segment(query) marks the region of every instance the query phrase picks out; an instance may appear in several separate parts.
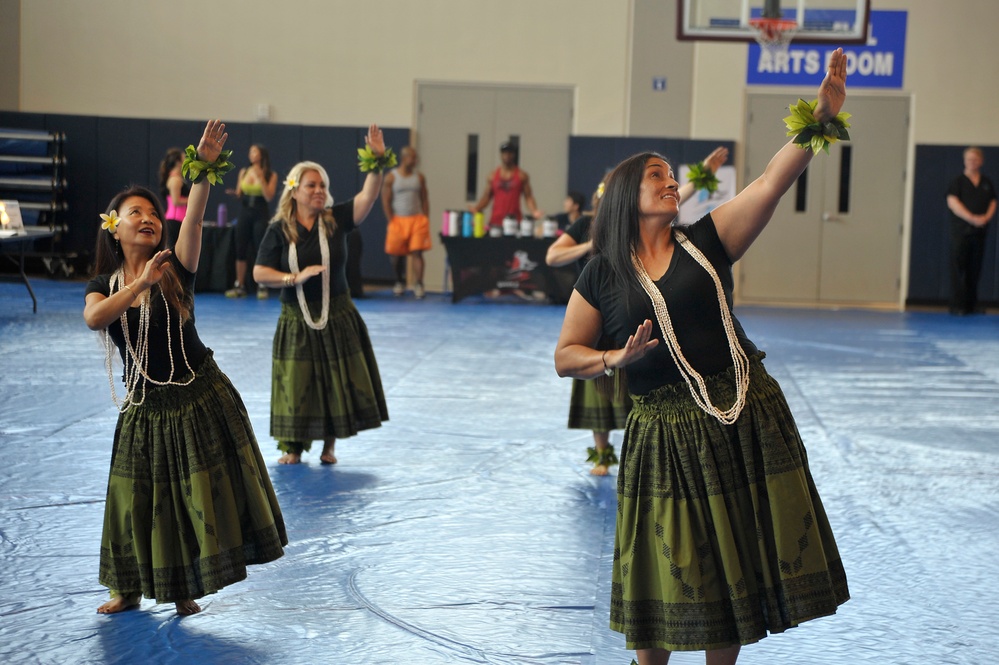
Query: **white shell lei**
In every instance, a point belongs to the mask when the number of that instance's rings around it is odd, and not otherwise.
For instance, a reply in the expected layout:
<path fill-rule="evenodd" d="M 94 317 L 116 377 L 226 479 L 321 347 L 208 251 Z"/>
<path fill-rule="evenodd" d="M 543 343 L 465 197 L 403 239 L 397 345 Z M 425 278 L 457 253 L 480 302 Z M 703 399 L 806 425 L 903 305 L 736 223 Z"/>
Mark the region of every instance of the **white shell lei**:
<path fill-rule="evenodd" d="M 633 253 L 632 258 L 640 282 L 652 302 L 667 347 L 674 361 L 687 384 L 693 398 L 701 409 L 724 424 L 733 424 L 738 418 L 745 404 L 749 386 L 749 360 L 739 343 L 722 284 L 713 266 L 698 248 L 680 231 L 675 231 L 676 240 L 708 273 L 714 281 L 718 298 L 722 320 L 728 341 L 735 372 L 736 398 L 732 406 L 723 410 L 711 403 L 710 396 L 703 378 L 690 364 L 681 352 L 663 296 L 649 276 L 637 254 Z"/>
<path fill-rule="evenodd" d="M 297 299 L 306 324 L 314 330 L 323 330 L 327 324 L 329 311 L 330 281 L 330 267 L 329 244 L 321 214 L 317 219 L 319 240 L 323 272 L 320 276 L 322 283 L 322 299 L 320 319 L 314 322 L 304 294 L 304 284 L 295 284 Z M 298 274 L 299 268 L 296 243 L 292 242 L 289 246 L 289 266 L 292 273 Z"/>
<path fill-rule="evenodd" d="M 139 311 L 139 324 L 135 347 L 132 346 L 127 320 L 128 308 L 121 314 L 120 318 L 126 349 L 124 356 L 124 379 L 125 395 L 123 400 L 119 402 L 115 387 L 112 365 L 112 360 L 114 344 L 106 327 L 104 331 L 105 359 L 112 399 L 122 414 L 131 406 L 139 406 L 144 402 L 146 391 L 146 381 L 155 385 L 189 385 L 195 379 L 195 373 L 187 358 L 183 338 L 183 325 L 179 325 L 182 356 L 190 378 L 182 382 L 173 381 L 175 370 L 173 358 L 170 319 L 170 306 L 162 292 L 166 313 L 167 349 L 170 360 L 170 373 L 166 381 L 157 381 L 148 375 L 150 304 L 150 293 L 148 289 L 142 296 Z M 124 285 L 124 275 L 120 269 L 109 278 L 109 297 L 119 290 L 118 284 Z M 141 383 L 141 395 L 136 400 L 136 389 Z"/>

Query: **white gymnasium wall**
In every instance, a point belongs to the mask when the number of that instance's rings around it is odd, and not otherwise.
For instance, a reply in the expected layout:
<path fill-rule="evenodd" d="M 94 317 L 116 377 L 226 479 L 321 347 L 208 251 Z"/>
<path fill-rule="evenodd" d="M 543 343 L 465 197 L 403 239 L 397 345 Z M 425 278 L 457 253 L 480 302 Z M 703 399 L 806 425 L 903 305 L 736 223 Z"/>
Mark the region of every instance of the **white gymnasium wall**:
<path fill-rule="evenodd" d="M 0 110 L 16 111 L 20 110 L 20 0 L 0 0 Z"/>
<path fill-rule="evenodd" d="M 301 124 L 412 126 L 415 80 L 567 85 L 577 88 L 575 132 L 583 134 L 621 134 L 624 129 L 630 0 L 301 0 L 291 3 L 256 0 L 29 0 L 21 3 L 21 111 L 154 118 L 198 118 L 217 116 L 232 121 L 255 121 L 257 104 L 270 104 L 273 122 Z"/>
<path fill-rule="evenodd" d="M 742 139 L 747 47 L 743 44 L 696 43 L 692 50 L 674 41 L 672 24 L 650 30 L 648 23 L 674 6 L 675 0 L 303 0 L 292 4 L 247 0 L 174 0 L 159 3 L 123 0 L 0 0 L 6 32 L 20 18 L 20 67 L 1 57 L 0 74 L 8 87 L 19 72 L 19 103 L 0 106 L 21 111 L 165 118 L 200 118 L 216 115 L 234 121 L 254 121 L 256 104 L 270 104 L 273 122 L 354 126 L 374 121 L 390 126 L 412 126 L 415 80 L 568 85 L 577 88 L 575 135 L 657 134 L 676 137 Z M 913 138 L 916 143 L 999 144 L 999 125 L 993 118 L 994 81 L 999 80 L 999 53 L 993 27 L 999 23 L 999 2 L 992 0 L 872 0 L 872 9 L 908 11 L 908 32 L 904 92 L 914 96 Z M 670 76 L 667 96 L 646 90 L 650 74 Z"/>

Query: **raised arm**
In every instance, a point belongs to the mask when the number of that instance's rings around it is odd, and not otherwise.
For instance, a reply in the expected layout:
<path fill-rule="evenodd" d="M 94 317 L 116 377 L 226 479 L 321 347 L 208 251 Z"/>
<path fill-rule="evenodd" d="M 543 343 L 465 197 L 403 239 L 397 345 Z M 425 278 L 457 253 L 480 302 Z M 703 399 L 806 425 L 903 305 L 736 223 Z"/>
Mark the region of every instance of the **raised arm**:
<path fill-rule="evenodd" d="M 190 272 L 196 272 L 200 261 L 202 237 L 202 224 L 211 186 L 206 175 L 192 186 L 188 199 L 187 210 L 174 248 L 174 252 L 179 262 Z M 218 120 L 209 120 L 197 147 L 197 159 L 211 163 L 217 160 L 227 139 L 224 123 Z"/>
<path fill-rule="evenodd" d="M 353 207 L 354 223 L 359 224 L 366 218 L 378 200 L 381 194 L 383 175 L 382 171 L 377 170 L 368 172 L 361 191 L 353 198 Z M 386 148 L 382 131 L 376 124 L 372 124 L 365 139 L 366 143 L 375 155 L 380 156 L 385 153 Z"/>
<path fill-rule="evenodd" d="M 723 146 L 719 146 L 708 155 L 702 162 L 703 166 L 713 174 L 727 161 L 729 153 L 728 149 Z M 678 194 L 682 203 L 692 196 L 696 190 L 694 184 L 690 180 L 679 187 Z"/>
<path fill-rule="evenodd" d="M 770 220 L 781 198 L 805 169 L 813 156 L 812 149 L 803 149 L 789 141 L 773 157 L 762 175 L 731 200 L 721 205 L 712 212 L 718 235 L 731 261 L 736 261 L 742 256 Z M 840 48 L 832 53 L 827 72 L 818 90 L 818 103 L 814 112 L 816 120 L 823 122 L 830 120 L 838 114 L 846 98 L 846 58 Z"/>

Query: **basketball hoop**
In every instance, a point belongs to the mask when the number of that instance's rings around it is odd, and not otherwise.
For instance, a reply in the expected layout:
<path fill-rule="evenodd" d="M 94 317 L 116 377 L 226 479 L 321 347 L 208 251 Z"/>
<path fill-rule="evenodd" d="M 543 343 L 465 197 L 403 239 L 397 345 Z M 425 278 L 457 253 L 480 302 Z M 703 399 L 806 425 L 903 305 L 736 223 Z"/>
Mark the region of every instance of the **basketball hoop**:
<path fill-rule="evenodd" d="M 748 20 L 750 25 L 755 32 L 755 38 L 763 50 L 773 55 L 787 52 L 788 46 L 797 30 L 799 24 L 794 20 L 778 18 L 763 17 Z"/>

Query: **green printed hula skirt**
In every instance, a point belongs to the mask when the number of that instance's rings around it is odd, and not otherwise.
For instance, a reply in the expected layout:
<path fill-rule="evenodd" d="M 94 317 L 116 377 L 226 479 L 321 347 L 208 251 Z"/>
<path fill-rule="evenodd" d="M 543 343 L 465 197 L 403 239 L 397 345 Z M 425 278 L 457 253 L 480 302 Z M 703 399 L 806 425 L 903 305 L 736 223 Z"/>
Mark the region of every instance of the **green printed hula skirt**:
<path fill-rule="evenodd" d="M 598 432 L 607 432 L 624 429 L 631 406 L 631 398 L 625 393 L 622 399 L 611 399 L 598 392 L 596 380 L 587 380 L 573 379 L 571 392 L 568 429 L 582 429 Z M 619 394 L 618 383 L 625 380 L 623 372 L 615 372 L 614 379 L 613 395 Z"/>
<path fill-rule="evenodd" d="M 265 563 L 279 558 L 288 542 L 281 512 L 240 396 L 208 352 L 191 385 L 148 388 L 144 403 L 121 414 L 115 431 L 101 545 L 99 582 L 120 595 L 141 594 L 160 603 L 199 598 L 245 578 L 247 565 Z"/>
<path fill-rule="evenodd" d="M 826 516 L 808 468 L 806 452 L 780 387 L 762 366 L 762 355 L 751 359 L 749 395 L 738 422 L 727 427 L 695 405 L 686 383 L 664 386 L 646 395 L 634 396 L 620 457 L 618 504 L 611 601 L 611 628 L 625 634 L 629 649 L 706 650 L 751 643 L 816 617 L 831 615 L 849 596 L 844 569 Z M 732 370 L 707 379 L 713 403 L 725 406 L 734 403 L 734 379 Z"/>
<path fill-rule="evenodd" d="M 389 418 L 377 364 L 366 327 L 348 293 L 332 297 L 327 326 L 322 330 L 315 330 L 307 326 L 298 304 L 283 303 L 273 344 L 271 419 L 270 435 L 282 442 L 294 442 L 292 452 L 308 450 L 312 440 L 349 437 L 363 430 L 375 428 Z M 319 303 L 309 303 L 315 318 L 318 318 Z"/>

